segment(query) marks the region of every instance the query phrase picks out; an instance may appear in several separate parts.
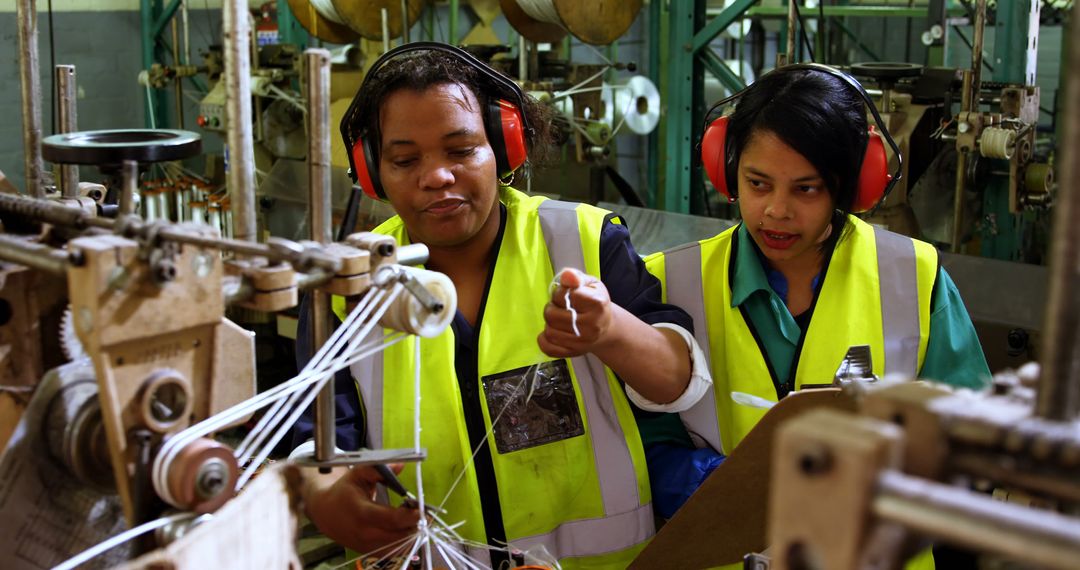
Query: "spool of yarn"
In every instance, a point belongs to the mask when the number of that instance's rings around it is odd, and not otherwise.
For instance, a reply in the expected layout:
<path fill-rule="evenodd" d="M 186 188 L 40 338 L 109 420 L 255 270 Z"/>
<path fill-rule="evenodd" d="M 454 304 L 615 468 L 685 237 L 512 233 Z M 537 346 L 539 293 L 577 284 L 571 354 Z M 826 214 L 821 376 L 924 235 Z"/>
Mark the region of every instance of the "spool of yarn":
<path fill-rule="evenodd" d="M 423 287 L 442 304 L 442 310 L 434 312 L 419 301 L 416 297 L 406 290 L 401 293 L 380 320 L 382 326 L 428 338 L 435 337 L 442 333 L 452 320 L 456 310 L 456 290 L 451 280 L 444 274 L 428 270 L 401 265 L 402 269 L 418 280 Z"/>
<path fill-rule="evenodd" d="M 625 121 L 625 126 L 638 135 L 646 135 L 656 128 L 660 117 L 660 98 L 657 88 L 648 78 L 640 75 L 632 76 L 624 87 L 613 87 L 605 85 L 602 91 L 602 99 L 604 103 L 604 116 L 606 121 L 613 128 Z"/>
<path fill-rule="evenodd" d="M 987 158 L 1002 159 L 1006 160 L 1011 159 L 1015 145 L 1015 130 L 996 127 L 987 127 L 981 132 L 979 148 L 981 155 Z"/>

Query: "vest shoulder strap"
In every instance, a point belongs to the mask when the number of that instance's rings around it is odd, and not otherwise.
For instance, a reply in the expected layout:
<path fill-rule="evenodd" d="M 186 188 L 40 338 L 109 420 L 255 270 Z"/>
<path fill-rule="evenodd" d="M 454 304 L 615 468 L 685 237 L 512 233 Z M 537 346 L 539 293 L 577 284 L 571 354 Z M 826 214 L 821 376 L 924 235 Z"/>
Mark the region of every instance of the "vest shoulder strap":
<path fill-rule="evenodd" d="M 877 254 L 885 359 L 885 374 L 899 373 L 913 378 L 917 376 L 920 332 L 920 319 L 918 267 L 915 245 L 912 239 L 874 226 L 874 231 Z"/>

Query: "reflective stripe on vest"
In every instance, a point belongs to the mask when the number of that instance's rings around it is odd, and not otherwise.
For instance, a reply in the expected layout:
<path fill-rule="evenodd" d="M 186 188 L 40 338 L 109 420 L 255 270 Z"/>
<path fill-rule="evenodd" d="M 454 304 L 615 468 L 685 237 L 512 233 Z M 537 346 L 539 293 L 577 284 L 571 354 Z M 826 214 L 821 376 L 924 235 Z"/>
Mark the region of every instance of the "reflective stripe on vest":
<path fill-rule="evenodd" d="M 703 282 L 701 278 L 701 244 L 695 242 L 678 247 L 665 256 L 665 284 L 679 283 L 674 287 L 669 286 L 667 292 L 667 302 L 682 308 L 687 311 L 693 320 L 695 339 L 703 350 L 710 370 L 712 365 L 711 361 L 709 332 L 705 309 Z M 715 384 L 711 384 L 706 393 L 695 405 L 680 414 L 692 439 L 701 439 L 694 444 L 699 446 L 703 441 L 716 450 L 722 450 L 716 403 Z M 698 275 L 697 280 L 685 276 Z"/>
<path fill-rule="evenodd" d="M 583 399 L 606 513 L 627 513 L 646 509 L 651 517 L 651 506 L 640 507 L 636 474 L 624 434 L 615 411 L 607 381 L 606 369 L 602 362 L 591 353 L 571 359 Z M 578 225 L 577 204 L 552 200 L 540 204 L 538 214 L 554 272 L 568 266 L 585 272 L 585 264 Z M 601 536 L 626 536 L 627 542 L 620 549 L 632 546 L 644 539 L 626 533 L 612 517 L 590 521 L 575 521 L 576 526 L 588 525 L 594 540 L 585 541 L 595 547 Z M 612 549 L 598 549 L 594 553 L 607 552 Z M 584 547 L 588 544 L 566 541 Z M 582 371 L 588 371 L 589 378 L 583 377 Z M 565 523 L 551 534 L 559 533 Z"/>
<path fill-rule="evenodd" d="M 920 331 L 918 295 L 912 293 L 918 290 L 916 257 L 914 244 L 910 238 L 874 226 L 878 259 L 888 259 L 888 263 L 878 263 L 885 358 L 884 369 L 886 374 L 901 374 L 914 379 L 918 373 L 918 355 Z"/>

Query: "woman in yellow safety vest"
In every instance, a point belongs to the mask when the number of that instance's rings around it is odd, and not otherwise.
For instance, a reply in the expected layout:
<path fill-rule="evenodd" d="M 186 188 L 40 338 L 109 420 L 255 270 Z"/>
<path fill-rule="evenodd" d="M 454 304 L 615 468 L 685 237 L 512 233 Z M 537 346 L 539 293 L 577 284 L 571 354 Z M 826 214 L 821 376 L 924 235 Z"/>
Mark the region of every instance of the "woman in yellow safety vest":
<path fill-rule="evenodd" d="M 682 410 L 702 395 L 708 380 L 692 379 L 694 343 L 687 314 L 659 301 L 659 285 L 633 251 L 626 229 L 612 214 L 598 208 L 526 195 L 500 182 L 524 164 L 527 152 L 541 151 L 549 122 L 541 107 L 514 84 L 467 53 L 441 44 L 413 43 L 390 51 L 374 64 L 341 124 L 355 177 L 366 193 L 389 201 L 398 215 L 375 229 L 405 243 L 425 243 L 431 252 L 425 268 L 446 273 L 457 289 L 458 313 L 443 335 L 421 341 L 421 440 L 429 455 L 421 464 L 427 501 L 445 504 L 447 523 L 465 522 L 457 531 L 468 540 L 497 547 L 542 545 L 566 567 L 626 567 L 655 531 L 643 448 L 630 404 Z M 339 443 L 376 448 L 413 447 L 415 344 L 398 343 L 351 369 L 356 388 L 338 387 Z M 347 476 L 320 481 L 307 500 L 309 514 L 329 537 L 366 552 L 416 531 L 416 511 L 372 503 L 371 493 L 378 474 L 358 467 Z M 470 553 L 497 568 L 506 557 L 498 550 L 470 549 Z M 515 387 L 530 379 L 530 368 L 541 384 L 530 397 Z M 407 487 L 415 484 L 414 470 L 408 467 L 401 478 Z M 579 334 L 564 300 L 568 291 Z M 557 289 L 548 287 L 561 274 Z"/>
<path fill-rule="evenodd" d="M 738 205 L 742 223 L 716 236 L 650 256 L 645 264 L 664 284 L 665 300 L 687 310 L 694 319 L 695 333 L 709 360 L 714 384 L 704 398 L 680 416 L 690 436 L 720 453 L 728 454 L 766 413 L 754 398 L 775 401 L 806 384 L 831 383 L 852 347 L 869 345 L 871 371 L 879 376 L 891 373 L 936 380 L 956 386 L 981 388 L 991 377 L 973 326 L 953 282 L 939 264 L 937 251 L 929 244 L 871 226 L 851 214 L 870 210 L 886 193 L 890 180 L 882 137 L 866 121 L 868 108 L 884 131 L 872 102 L 855 79 L 825 66 L 800 63 L 767 73 L 743 92 L 715 105 L 714 110 L 738 99 L 733 114 L 708 120 L 701 146 L 703 165 L 714 187 Z"/>

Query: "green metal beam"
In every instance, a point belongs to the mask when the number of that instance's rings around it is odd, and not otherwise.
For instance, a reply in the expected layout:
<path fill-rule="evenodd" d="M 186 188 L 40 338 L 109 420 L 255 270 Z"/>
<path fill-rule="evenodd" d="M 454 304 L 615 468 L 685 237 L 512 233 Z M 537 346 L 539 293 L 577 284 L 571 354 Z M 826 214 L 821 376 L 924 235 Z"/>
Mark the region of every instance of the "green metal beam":
<path fill-rule="evenodd" d="M 649 3 L 648 24 L 648 78 L 663 91 L 665 83 L 661 80 L 660 62 L 668 59 L 661 54 L 666 55 L 667 47 L 663 40 L 662 33 L 662 2 L 654 1 Z M 658 128 L 647 136 L 647 171 L 648 183 L 645 192 L 645 199 L 647 206 L 654 209 L 657 205 L 657 198 L 661 187 L 660 164 L 660 138 L 664 128 Z"/>
<path fill-rule="evenodd" d="M 153 33 L 155 22 L 158 21 L 163 11 L 162 0 L 140 0 L 140 21 L 142 64 L 143 70 L 149 70 L 155 61 L 164 61 L 166 55 L 159 45 L 159 35 Z M 167 128 L 168 110 L 166 103 L 165 93 L 161 90 L 151 88 L 144 97 L 140 97 L 144 102 L 144 122 L 147 127 Z"/>
<path fill-rule="evenodd" d="M 842 5 L 825 5 L 824 10 L 825 17 L 890 17 L 913 18 L 926 18 L 929 13 L 926 7 L 890 6 Z M 746 17 L 787 18 L 787 6 L 756 6 L 746 11 Z M 966 15 L 963 9 L 954 8 L 947 11 L 950 17 Z M 818 18 L 818 10 L 804 12 L 804 18 Z M 727 12 L 728 8 L 719 13 Z"/>
<path fill-rule="evenodd" d="M 447 43 L 451 45 L 458 45 L 458 29 L 459 7 L 459 0 L 450 0 L 449 5 L 449 26 Z"/>
<path fill-rule="evenodd" d="M 278 39 L 281 44 L 293 44 L 298 46 L 302 49 L 305 49 L 310 39 L 306 31 L 302 28 L 289 7 L 288 0 L 277 0 L 277 9 Z"/>
<path fill-rule="evenodd" d="M 730 25 L 744 16 L 758 0 L 735 0 L 737 1 L 725 8 L 711 20 L 700 30 L 694 34 L 691 50 L 695 53 L 708 44 L 720 33 Z"/>
<path fill-rule="evenodd" d="M 172 0 L 171 2 L 157 18 L 155 21 L 151 32 L 154 37 L 158 36 L 163 32 L 165 27 L 175 14 L 181 3 L 181 0 Z"/>
<path fill-rule="evenodd" d="M 691 193 L 701 185 L 701 176 L 692 159 L 695 135 L 695 120 L 702 113 L 701 100 L 703 92 L 702 67 L 692 47 L 696 31 L 702 26 L 704 18 L 704 2 L 700 0 L 669 2 L 669 52 L 668 67 L 666 141 L 665 181 L 663 203 L 664 209 L 672 212 L 691 213 Z"/>
<path fill-rule="evenodd" d="M 1039 0 L 998 0 L 997 7 L 993 53 L 994 62 L 993 81 L 1029 85 L 1035 82 L 1035 49 L 1031 37 L 1037 37 L 1040 5 Z M 983 194 L 983 217 L 985 221 L 981 227 L 981 255 L 988 257 L 1010 260 L 1021 260 L 1025 251 L 1024 238 L 1030 223 L 1022 213 L 1013 214 L 1009 209 L 1009 185 L 1006 177 L 993 176 Z"/>
<path fill-rule="evenodd" d="M 858 36 L 847 26 L 841 20 L 833 20 L 832 23 L 845 35 L 856 44 L 857 47 L 861 50 L 875 62 L 881 61 L 881 58 L 862 42 Z"/>
<path fill-rule="evenodd" d="M 712 49 L 706 48 L 699 53 L 699 57 L 706 70 L 713 75 L 732 93 L 740 91 L 746 87 L 745 83 L 718 57 Z"/>

